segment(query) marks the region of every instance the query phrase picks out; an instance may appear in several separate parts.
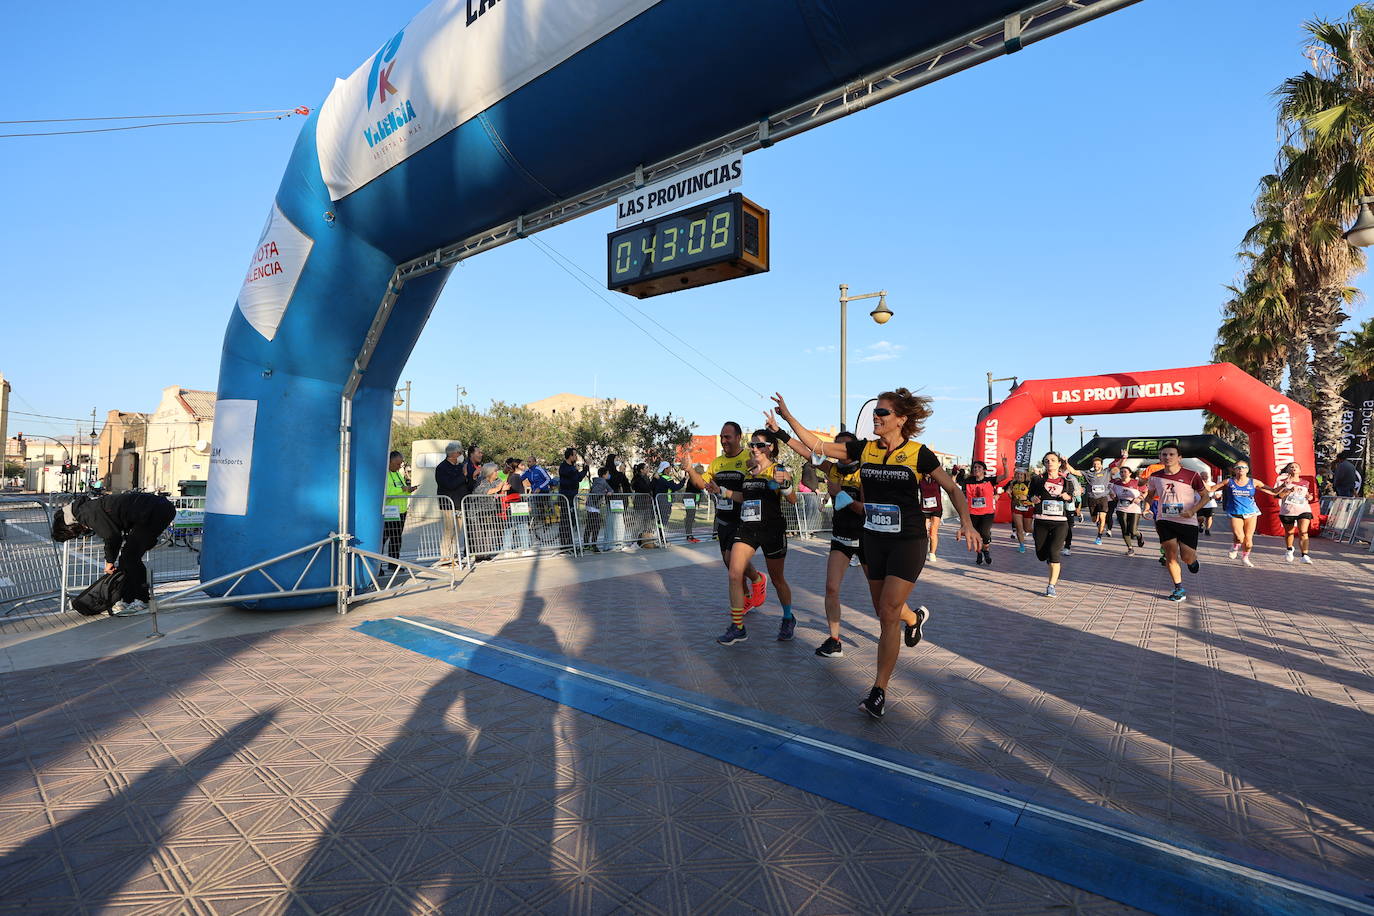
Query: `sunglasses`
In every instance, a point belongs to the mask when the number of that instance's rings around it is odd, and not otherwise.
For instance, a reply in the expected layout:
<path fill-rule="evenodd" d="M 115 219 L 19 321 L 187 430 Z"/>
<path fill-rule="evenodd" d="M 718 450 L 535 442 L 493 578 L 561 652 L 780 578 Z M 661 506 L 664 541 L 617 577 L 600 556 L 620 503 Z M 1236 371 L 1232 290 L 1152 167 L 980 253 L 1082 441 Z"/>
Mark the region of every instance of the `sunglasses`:
<path fill-rule="evenodd" d="M 1241 465 L 1233 466 L 1233 471 L 1240 471 L 1249 470 L 1248 466 Z"/>
<path fill-rule="evenodd" d="M 750 441 L 749 446 L 752 449 L 765 449 L 769 448 L 769 443 L 765 442 L 754 442 Z"/>
<path fill-rule="evenodd" d="M 872 412 L 875 417 L 885 417 L 891 415 L 892 413 L 891 409 L 878 407 L 872 410 Z"/>

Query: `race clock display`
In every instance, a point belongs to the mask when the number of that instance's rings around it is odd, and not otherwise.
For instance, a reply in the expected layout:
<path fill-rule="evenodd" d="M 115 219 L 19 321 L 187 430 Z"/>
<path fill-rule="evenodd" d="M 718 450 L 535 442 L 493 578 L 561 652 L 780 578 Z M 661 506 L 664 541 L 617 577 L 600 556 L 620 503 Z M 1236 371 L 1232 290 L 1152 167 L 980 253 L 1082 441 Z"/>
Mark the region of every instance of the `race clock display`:
<path fill-rule="evenodd" d="M 737 193 L 717 200 L 608 234 L 608 288 L 641 298 L 768 271 L 768 212 Z"/>

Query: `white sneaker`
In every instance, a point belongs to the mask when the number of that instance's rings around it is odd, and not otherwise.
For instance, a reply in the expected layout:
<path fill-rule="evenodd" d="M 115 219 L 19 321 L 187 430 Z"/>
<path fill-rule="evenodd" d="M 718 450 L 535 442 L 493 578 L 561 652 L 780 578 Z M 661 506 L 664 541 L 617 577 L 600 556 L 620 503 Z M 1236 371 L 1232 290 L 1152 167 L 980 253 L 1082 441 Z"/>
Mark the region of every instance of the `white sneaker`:
<path fill-rule="evenodd" d="M 1250 558 L 1248 554 L 1242 555 L 1241 561 L 1245 566 L 1253 568 L 1254 565 Z"/>
<path fill-rule="evenodd" d="M 1301 557 L 1301 562 L 1305 564 L 1311 565 L 1312 561 L 1308 555 L 1304 554 Z"/>
<path fill-rule="evenodd" d="M 522 557 L 531 557 L 536 555 L 536 551 L 530 549 L 526 549 L 528 550 L 521 551 L 519 555 Z"/>
<path fill-rule="evenodd" d="M 928 556 L 928 562 L 933 563 L 938 563 L 938 556 L 934 553 L 930 553 Z"/>
<path fill-rule="evenodd" d="M 120 599 L 111 606 L 110 611 L 111 615 L 116 616 L 122 616 L 127 610 L 128 604 Z"/>
<path fill-rule="evenodd" d="M 1292 549 L 1288 548 L 1286 551 L 1285 561 L 1290 564 L 1294 562 L 1294 554 Z"/>
<path fill-rule="evenodd" d="M 1229 559 L 1236 560 L 1239 550 L 1239 546 L 1234 544 L 1229 553 Z"/>
<path fill-rule="evenodd" d="M 131 602 L 117 602 L 111 609 L 112 616 L 121 617 L 133 616 L 141 613 L 145 613 L 148 609 L 147 605 L 139 599 Z"/>
<path fill-rule="evenodd" d="M 861 561 L 857 555 L 850 557 L 849 562 L 849 567 L 857 567 L 861 565 Z"/>

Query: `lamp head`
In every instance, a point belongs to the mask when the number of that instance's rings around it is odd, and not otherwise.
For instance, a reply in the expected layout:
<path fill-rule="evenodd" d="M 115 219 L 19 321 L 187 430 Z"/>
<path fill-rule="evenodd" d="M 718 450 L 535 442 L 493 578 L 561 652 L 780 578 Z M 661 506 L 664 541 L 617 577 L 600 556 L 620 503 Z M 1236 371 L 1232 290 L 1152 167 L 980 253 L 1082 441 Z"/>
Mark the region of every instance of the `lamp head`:
<path fill-rule="evenodd" d="M 1072 416 L 1067 416 L 1065 419 L 1066 424 L 1071 425 L 1075 422 Z"/>
<path fill-rule="evenodd" d="M 880 295 L 878 305 L 869 313 L 874 321 L 880 325 L 884 324 L 894 315 L 885 303 L 885 292 Z"/>
<path fill-rule="evenodd" d="M 398 393 L 394 398 L 393 405 L 399 407 L 404 405 L 404 400 Z"/>
<path fill-rule="evenodd" d="M 1368 202 L 1362 202 L 1360 208 L 1356 222 L 1344 234 L 1345 239 L 1354 247 L 1367 247 L 1374 244 L 1374 214 Z"/>

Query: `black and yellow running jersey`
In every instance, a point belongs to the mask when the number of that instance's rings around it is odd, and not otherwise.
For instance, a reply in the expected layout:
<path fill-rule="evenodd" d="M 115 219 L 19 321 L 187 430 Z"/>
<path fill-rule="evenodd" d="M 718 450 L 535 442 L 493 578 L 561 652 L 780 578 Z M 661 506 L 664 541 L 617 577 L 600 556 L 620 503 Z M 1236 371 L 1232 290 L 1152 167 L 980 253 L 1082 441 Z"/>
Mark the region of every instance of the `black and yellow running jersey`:
<path fill-rule="evenodd" d="M 706 481 L 715 483 L 721 488 L 731 490 L 742 490 L 748 466 L 748 452 L 743 450 L 738 455 L 731 457 L 722 454 L 713 459 L 703 476 Z M 716 521 L 718 525 L 729 526 L 738 525 L 740 518 L 740 504 L 717 496 L 716 505 Z"/>
<path fill-rule="evenodd" d="M 742 503 L 737 503 L 742 527 L 757 525 L 766 528 L 786 528 L 781 507 L 781 491 L 773 476 L 776 465 L 770 464 L 757 473 L 747 472 L 740 489 L 743 497 Z"/>
<path fill-rule="evenodd" d="M 864 530 L 870 534 L 893 537 L 918 538 L 927 536 L 919 489 L 920 481 L 941 466 L 939 460 L 929 448 L 914 440 L 907 440 L 889 452 L 880 440 L 858 440 L 845 443 L 849 457 L 860 462 L 859 474 L 865 507 Z"/>
<path fill-rule="evenodd" d="M 834 511 L 832 519 L 832 532 L 833 536 L 851 540 L 858 538 L 863 526 L 863 516 L 853 508 L 847 507 Z M 842 473 L 833 461 L 827 471 L 827 481 L 836 485 L 854 501 L 862 502 L 860 474 L 857 465 L 848 473 Z"/>

